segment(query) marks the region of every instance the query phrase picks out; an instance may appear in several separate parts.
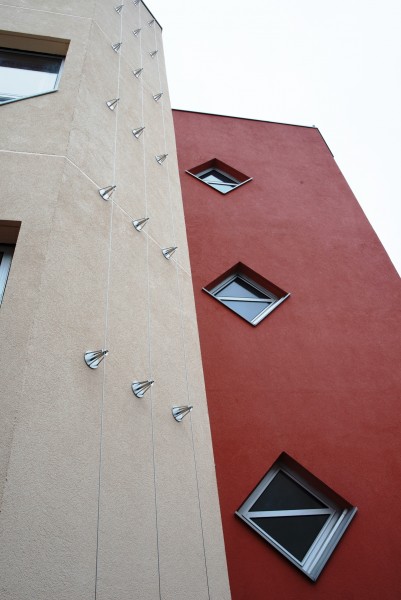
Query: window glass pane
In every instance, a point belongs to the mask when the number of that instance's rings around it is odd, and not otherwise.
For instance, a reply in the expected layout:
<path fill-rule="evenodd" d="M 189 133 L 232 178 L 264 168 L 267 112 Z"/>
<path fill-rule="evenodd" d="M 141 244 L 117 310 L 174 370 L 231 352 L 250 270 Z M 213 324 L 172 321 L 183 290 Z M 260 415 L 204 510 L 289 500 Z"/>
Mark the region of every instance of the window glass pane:
<path fill-rule="evenodd" d="M 238 277 L 229 283 L 217 293 L 217 297 L 226 297 L 245 298 L 264 299 L 268 298 L 265 294 L 243 280 Z"/>
<path fill-rule="evenodd" d="M 251 321 L 259 315 L 268 305 L 267 303 L 255 302 L 227 301 L 223 300 L 222 302 L 227 306 L 249 321 Z"/>
<path fill-rule="evenodd" d="M 255 523 L 283 547 L 293 556 L 301 562 L 329 517 L 329 515 L 314 515 L 312 516 L 275 517 L 267 518 L 256 518 L 252 519 Z"/>
<path fill-rule="evenodd" d="M 50 91 L 54 89 L 56 84 L 62 60 L 60 57 L 43 56 L 31 53 L 22 53 L 0 50 L 0 94 L 2 101 L 24 97 Z"/>
<path fill-rule="evenodd" d="M 304 509 L 314 509 L 327 508 L 327 506 L 321 502 L 314 496 L 294 481 L 282 471 L 279 471 L 254 504 L 250 511 L 289 510 Z"/>
<path fill-rule="evenodd" d="M 211 169 L 205 173 L 198 176 L 201 179 L 216 189 L 224 193 L 225 193 L 236 187 L 239 183 L 237 181 L 214 169 Z"/>

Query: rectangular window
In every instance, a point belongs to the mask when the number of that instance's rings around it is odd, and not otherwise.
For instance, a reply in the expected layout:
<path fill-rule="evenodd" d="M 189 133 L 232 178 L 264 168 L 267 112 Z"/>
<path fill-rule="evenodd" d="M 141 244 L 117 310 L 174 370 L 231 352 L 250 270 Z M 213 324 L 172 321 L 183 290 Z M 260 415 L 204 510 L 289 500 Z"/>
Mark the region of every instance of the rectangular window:
<path fill-rule="evenodd" d="M 0 221 L 0 305 L 2 304 L 5 290 L 10 271 L 13 256 L 18 236 L 21 223 L 18 221 Z"/>
<path fill-rule="evenodd" d="M 14 246 L 8 245 L 0 245 L 0 305 L 1 305 L 9 273 L 11 265 L 12 258 L 14 251 Z"/>
<path fill-rule="evenodd" d="M 63 62 L 63 57 L 46 54 L 13 50 L 0 48 L 0 104 L 2 104 L 54 91 L 57 88 Z"/>

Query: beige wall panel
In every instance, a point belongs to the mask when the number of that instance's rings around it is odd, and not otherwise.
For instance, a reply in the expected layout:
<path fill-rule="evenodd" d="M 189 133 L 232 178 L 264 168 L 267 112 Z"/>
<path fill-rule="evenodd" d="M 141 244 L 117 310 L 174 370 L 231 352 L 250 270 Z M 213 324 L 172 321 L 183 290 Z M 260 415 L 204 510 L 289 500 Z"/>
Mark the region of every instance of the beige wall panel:
<path fill-rule="evenodd" d="M 144 215 L 144 184 L 143 149 L 145 142 L 146 129 L 138 139 L 133 136 L 132 129 L 143 125 L 142 116 L 142 95 L 141 82 L 134 77 L 130 68 L 122 60 L 121 67 L 120 94 L 121 99 L 116 113 L 117 127 L 116 166 L 116 176 L 115 180 L 118 186 L 115 200 L 130 214 L 136 217 Z"/>
<path fill-rule="evenodd" d="M 67 162 L 55 212 L 39 292 L 39 304 L 25 355 L 26 367 L 18 418 L 8 472 L 8 482 L 5 490 L 2 515 L 5 525 L 4 536 L 0 546 L 7 549 L 1 555 L 10 598 L 71 599 L 85 599 L 93 595 L 96 545 L 100 412 L 103 379 L 102 370 L 90 371 L 83 362 L 84 351 L 103 342 L 106 273 L 110 206 L 102 201 L 93 185 Z M 20 581 L 17 574 L 24 571 L 24 582 Z"/>
<path fill-rule="evenodd" d="M 110 276 L 108 338 L 111 359 L 107 361 L 104 407 L 100 518 L 98 599 L 116 598 L 120 600 L 136 598 L 153 600 L 158 597 L 157 547 L 151 413 L 151 391 L 141 399 L 135 397 L 131 390 L 131 381 L 149 379 L 148 327 L 147 240 L 143 234 L 134 230 L 129 220 L 119 209 L 115 207 L 113 219 L 113 237 Z"/>
<path fill-rule="evenodd" d="M 0 588 L 6 600 L 86 600 L 95 596 L 100 600 L 227 600 L 229 595 L 207 410 L 204 389 L 179 179 L 160 28 L 146 24 L 153 17 L 142 3 L 126 2 L 120 16 L 113 0 L 78 2 L 12 0 L 19 8 L 0 7 L 5 29 L 71 39 L 59 92 L 1 107 L 8 128 L 1 138 L 6 148 L 35 153 L 67 155 L 59 158 L 30 154 L 0 153 L 8 180 L 0 201 L 0 218 L 23 221 L 0 318 L 0 339 L 8 347 L 2 371 L 7 377 L 0 435 L 6 457 L 0 465 L 0 484 L 5 482 L 0 543 L 0 570 L 8 575 Z M 98 370 L 89 370 L 83 360 L 84 351 L 106 346 L 111 352 Z M 131 391 L 132 380 L 156 379 L 153 387 L 139 400 Z M 179 424 L 172 418 L 171 407 L 193 403 L 194 411 Z M 116 184 L 118 188 L 109 203 L 100 197 L 96 188 Z M 132 227 L 131 218 L 151 217 L 141 234 Z M 170 262 L 163 257 L 160 247 L 175 245 L 179 247 Z M 132 128 L 144 125 L 147 129 L 137 141 L 132 134 Z M 106 100 L 122 98 L 115 112 L 108 110 Z M 155 154 L 169 153 L 164 165 L 157 165 Z M 124 42 L 120 53 L 112 52 L 111 43 Z M 131 69 L 145 67 L 139 80 L 134 77 Z M 156 103 L 151 95 L 164 91 L 162 102 Z M 154 60 L 148 53 L 157 48 L 159 52 Z M 141 26 L 139 39 L 131 32 Z"/>
<path fill-rule="evenodd" d="M 83 69 L 81 83 L 75 111 L 67 154 L 69 158 L 93 180 L 101 187 L 113 184 L 114 176 L 113 171 L 116 122 L 116 114 L 107 108 L 105 101 L 118 97 L 118 83 L 119 55 L 113 51 L 108 40 L 99 28 L 94 24 L 91 29 L 90 38 Z"/>
<path fill-rule="evenodd" d="M 40 0 L 40 2 L 37 0 L 11 0 L 3 3 L 13 6 L 36 10 L 42 12 L 48 12 L 59 13 L 65 15 L 70 15 L 90 18 L 92 16 L 94 8 L 95 0 L 85 0 L 85 3 L 80 0 L 70 0 L 67 2 L 64 0 Z"/>
<path fill-rule="evenodd" d="M 121 54 L 122 58 L 132 70 L 141 67 L 141 41 L 139 36 L 135 36 L 132 32 L 140 27 L 138 17 L 138 8 L 131 2 L 125 4 L 122 14 L 122 38 L 123 44 Z"/>
<path fill-rule="evenodd" d="M 147 240 L 144 232 L 139 232 L 132 226 L 130 218 L 117 207 L 113 207 L 113 226 L 109 282 L 110 282 L 109 292 L 108 345 L 113 358 L 127 373 L 126 389 L 130 389 L 130 379 L 140 378 L 145 379 L 150 375 L 148 365 L 148 289 L 147 266 Z"/>
<path fill-rule="evenodd" d="M 93 17 L 96 24 L 102 31 L 110 44 L 118 43 L 122 41 L 121 34 L 121 20 L 122 16 L 115 11 L 116 6 L 123 3 L 116 0 L 96 0 Z"/>
<path fill-rule="evenodd" d="M 185 357 L 182 339 L 180 308 L 178 293 L 176 265 L 171 261 L 166 261 L 156 246 L 152 245 L 150 253 L 151 327 L 151 356 L 153 374 L 155 381 L 152 391 L 155 437 L 155 450 L 161 585 L 162 598 L 167 600 L 207 599 L 207 590 L 195 471 L 192 450 L 191 423 L 189 418 L 178 424 L 171 415 L 171 406 L 187 404 L 188 400 L 184 361 Z"/>
<path fill-rule="evenodd" d="M 149 158 L 147 164 L 148 211 L 153 220 L 149 222 L 148 232 L 161 247 L 167 247 L 176 245 L 176 240 L 171 213 L 171 204 L 169 195 L 168 180 L 168 174 L 166 162 L 162 165 L 158 165 L 155 159 Z"/>
<path fill-rule="evenodd" d="M 230 593 L 218 496 L 211 438 L 203 374 L 192 284 L 191 278 L 181 270 L 179 276 L 180 289 L 184 318 L 184 331 L 188 371 L 188 380 L 191 393 L 191 402 L 194 406 L 193 415 L 193 430 L 199 488 L 200 503 L 202 511 L 202 520 L 210 596 L 210 600 L 230 600 Z"/>
<path fill-rule="evenodd" d="M 22 222 L 4 297 L 0 312 L 0 346 L 3 350 L 2 357 L 0 394 L 1 400 L 0 441 L 0 505 L 6 476 L 14 426 L 19 404 L 19 395 L 24 380 L 26 365 L 25 361 L 26 351 L 35 314 L 40 300 L 38 294 L 42 273 L 46 259 L 48 241 L 52 225 L 52 221 L 64 165 L 64 159 L 1 152 L 1 166 L 8 175 L 2 179 L 2 193 L 0 201 L 0 215 L 2 219 L 18 220 Z M 38 171 L 49 174 L 46 178 L 38 178 Z"/>
<path fill-rule="evenodd" d="M 120 131 L 116 153 L 117 158 L 116 163 L 116 179 L 117 188 L 114 200 L 130 215 L 134 218 L 145 217 L 145 193 L 143 157 L 143 146 L 145 142 L 146 129 L 138 140 L 132 135 L 132 126 L 127 126 L 127 122 L 119 117 L 118 122 L 118 127 Z M 137 118 L 136 123 L 140 122 Z"/>
<path fill-rule="evenodd" d="M 0 6 L 1 22 L 1 29 L 71 40 L 60 82 L 59 91 L 1 106 L 0 135 L 0 147 L 10 150 L 64 155 L 66 151 L 81 74 L 85 54 L 90 22 L 86 19 L 67 18 L 62 15 Z"/>

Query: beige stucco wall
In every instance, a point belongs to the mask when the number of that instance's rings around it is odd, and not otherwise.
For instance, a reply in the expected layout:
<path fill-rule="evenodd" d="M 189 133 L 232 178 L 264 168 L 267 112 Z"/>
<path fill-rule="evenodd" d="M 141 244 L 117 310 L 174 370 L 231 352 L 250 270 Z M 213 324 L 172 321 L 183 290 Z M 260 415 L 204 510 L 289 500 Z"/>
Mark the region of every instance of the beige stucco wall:
<path fill-rule="evenodd" d="M 224 600 L 230 598 L 227 576 L 180 189 L 160 27 L 146 25 L 152 17 L 144 5 L 127 0 L 120 16 L 112 0 L 10 0 L 0 4 L 1 30 L 70 40 L 59 92 L 0 106 L 0 219 L 22 222 L 0 316 L 1 377 L 0 434 L 0 600 L 156 600 Z M 97 370 L 90 370 L 83 361 L 84 350 L 107 347 L 111 353 Z M 142 400 L 134 397 L 130 382 L 150 378 L 156 382 Z M 171 407 L 193 403 L 195 410 L 178 425 L 171 416 Z M 112 200 L 106 202 L 98 195 L 98 188 L 117 184 Z M 132 218 L 151 217 L 141 234 L 132 227 Z M 173 245 L 180 247 L 169 262 L 163 257 L 160 248 Z M 112 113 L 104 102 L 119 96 L 119 107 Z M 139 140 L 131 134 L 132 127 L 147 126 Z M 155 154 L 169 153 L 163 165 L 156 164 Z M 120 53 L 114 53 L 110 44 L 123 41 Z M 143 66 L 143 74 L 136 80 L 131 70 Z M 163 100 L 156 104 L 152 95 L 163 90 Z M 131 30 L 142 27 L 137 38 Z M 160 50 L 153 60 L 148 52 Z"/>

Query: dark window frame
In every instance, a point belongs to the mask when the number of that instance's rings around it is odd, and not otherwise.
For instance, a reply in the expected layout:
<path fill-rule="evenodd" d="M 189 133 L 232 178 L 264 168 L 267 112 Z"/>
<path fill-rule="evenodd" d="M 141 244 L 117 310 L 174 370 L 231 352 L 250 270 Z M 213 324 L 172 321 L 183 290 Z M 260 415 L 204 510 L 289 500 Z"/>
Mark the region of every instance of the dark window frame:
<path fill-rule="evenodd" d="M 319 480 L 293 459 L 283 452 L 278 459 L 239 508 L 235 514 L 301 571 L 312 581 L 316 581 L 357 511 L 357 507 L 352 505 Z M 256 523 L 255 519 L 274 517 L 288 517 L 288 513 L 294 513 L 289 516 L 309 516 L 313 513 L 317 514 L 319 510 L 302 509 L 298 510 L 267 511 L 252 510 L 258 500 L 269 487 L 279 472 L 284 473 L 301 488 L 314 497 L 325 506 L 326 510 L 322 508 L 319 512 L 330 515 L 329 516 L 302 559 L 297 558 L 288 550 Z"/>
<path fill-rule="evenodd" d="M 271 282 L 256 273 L 241 263 L 237 264 L 207 286 L 202 289 L 220 303 L 243 319 L 247 322 L 254 326 L 258 325 L 264 319 L 283 302 L 291 295 Z M 219 294 L 222 291 L 231 283 L 237 279 L 242 280 L 247 285 L 253 287 L 255 291 L 264 295 L 266 299 L 267 306 L 251 319 L 245 316 L 230 306 L 226 304 L 224 300 L 220 299 Z M 239 309 L 241 301 L 248 302 L 246 298 L 238 297 L 237 301 Z M 264 302 L 264 298 L 259 298 L 259 300 L 255 299 L 254 301 L 260 303 Z"/>

